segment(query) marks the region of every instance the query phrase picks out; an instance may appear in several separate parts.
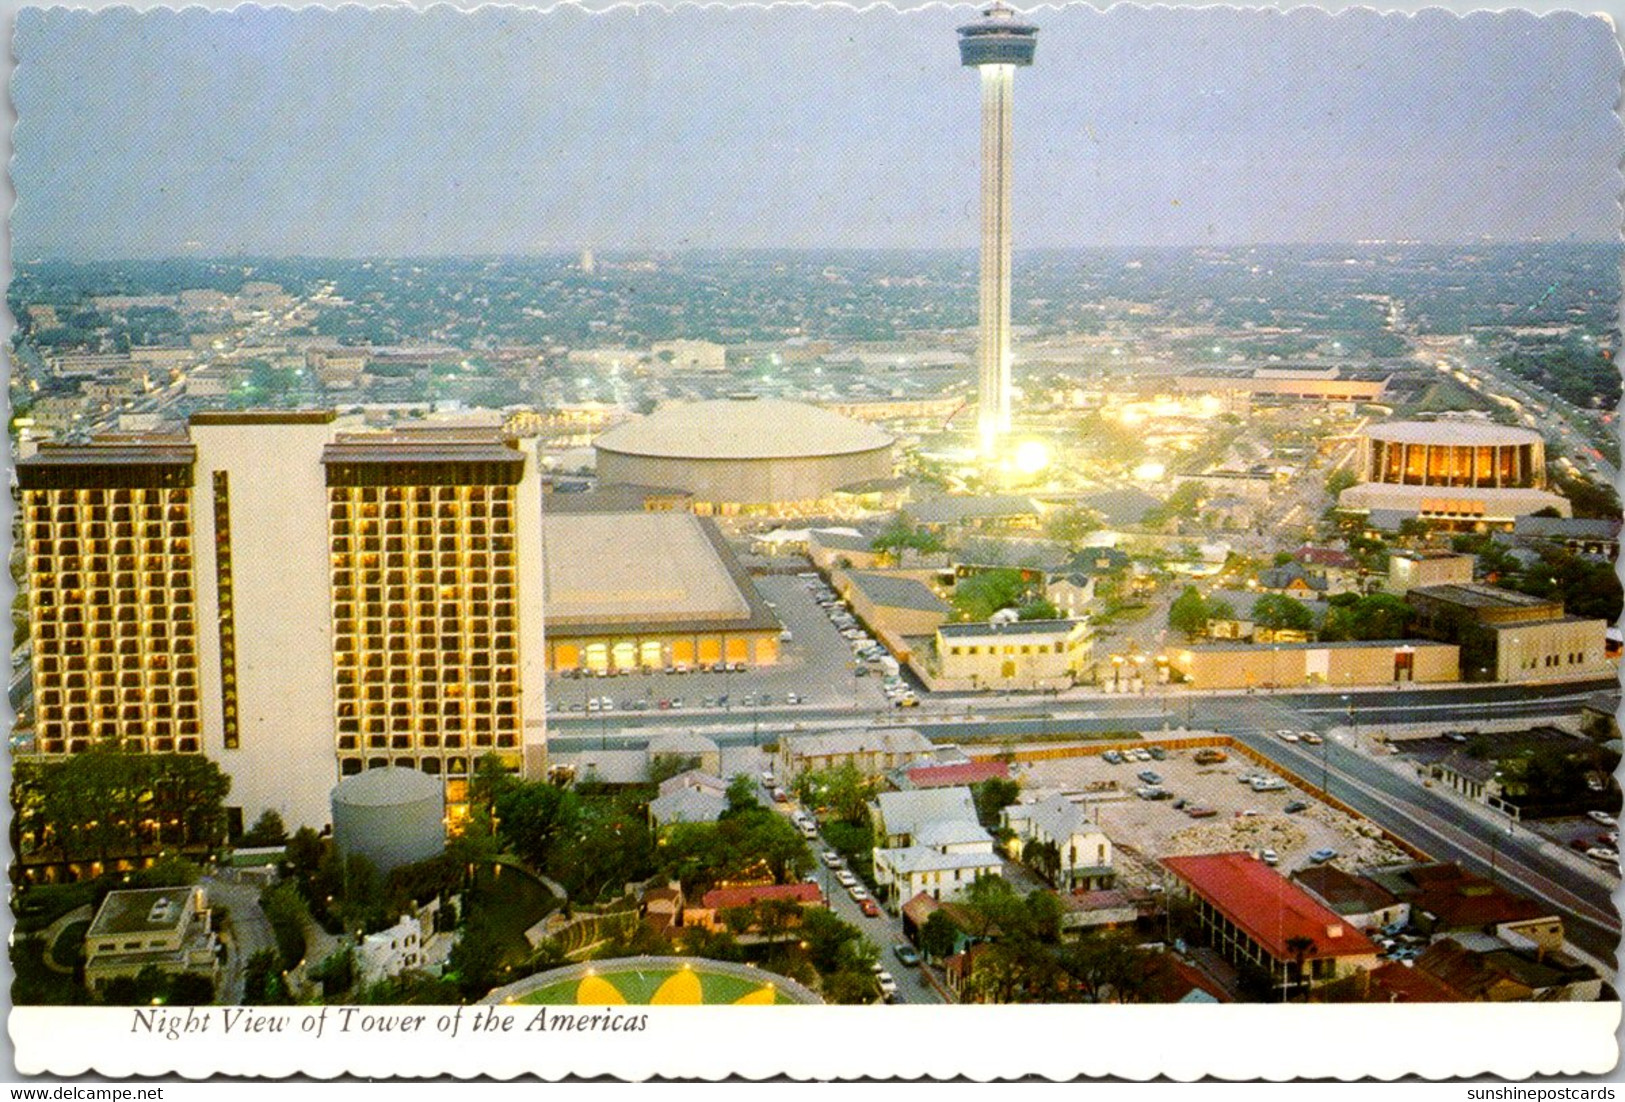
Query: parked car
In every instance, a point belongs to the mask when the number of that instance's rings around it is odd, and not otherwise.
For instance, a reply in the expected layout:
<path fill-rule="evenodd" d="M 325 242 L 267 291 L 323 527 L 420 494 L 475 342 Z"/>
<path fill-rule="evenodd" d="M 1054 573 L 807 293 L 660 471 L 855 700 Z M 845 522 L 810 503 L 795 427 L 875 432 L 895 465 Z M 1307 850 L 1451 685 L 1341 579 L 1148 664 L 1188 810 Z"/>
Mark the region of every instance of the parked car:
<path fill-rule="evenodd" d="M 896 995 L 898 987 L 894 978 L 889 972 L 882 970 L 876 973 L 876 980 L 883 995 Z"/>
<path fill-rule="evenodd" d="M 914 967 L 920 965 L 921 957 L 914 947 L 906 943 L 896 943 L 893 948 L 893 953 L 902 964 L 909 967 Z"/>
<path fill-rule="evenodd" d="M 850 888 L 857 883 L 857 877 L 847 869 L 841 869 L 835 873 L 835 879 L 844 887 Z"/>
<path fill-rule="evenodd" d="M 1211 808 L 1195 805 L 1187 805 L 1184 809 L 1184 813 L 1188 816 L 1194 819 L 1213 817 L 1217 815 L 1217 811 Z"/>
<path fill-rule="evenodd" d="M 1137 778 L 1149 785 L 1155 785 L 1160 784 L 1162 778 L 1155 771 L 1149 770 L 1145 770 L 1138 773 Z"/>
<path fill-rule="evenodd" d="M 1102 755 L 1102 759 L 1109 764 L 1120 764 L 1123 760 L 1123 755 L 1116 750 L 1107 750 Z"/>
<path fill-rule="evenodd" d="M 860 903 L 860 908 L 865 916 L 873 918 L 880 917 L 881 913 L 879 906 L 872 898 L 865 898 Z"/>
<path fill-rule="evenodd" d="M 855 883 L 847 888 L 851 898 L 855 901 L 860 903 L 871 898 L 869 893 L 865 887 L 860 883 Z"/>
<path fill-rule="evenodd" d="M 1323 864 L 1331 860 L 1337 856 L 1337 851 L 1330 848 L 1323 848 L 1317 850 L 1310 854 L 1310 861 L 1317 864 Z"/>
<path fill-rule="evenodd" d="M 1147 750 L 1153 760 L 1161 761 L 1166 759 L 1167 754 L 1163 747 L 1159 746 L 1152 746 Z"/>
<path fill-rule="evenodd" d="M 1616 817 L 1606 812 L 1593 810 L 1586 813 L 1590 818 L 1604 825 L 1613 826 L 1616 824 Z"/>
<path fill-rule="evenodd" d="M 1260 856 L 1261 860 L 1268 866 L 1276 866 L 1279 862 L 1278 854 L 1271 848 L 1267 848 L 1261 851 Z"/>
<path fill-rule="evenodd" d="M 775 802 L 780 803 L 789 803 L 789 794 L 782 788 L 774 788 L 772 791 L 772 797 Z"/>
<path fill-rule="evenodd" d="M 1318 745 L 1322 744 L 1323 740 L 1322 736 L 1312 731 L 1300 731 L 1300 737 L 1302 742 L 1312 745 Z"/>
<path fill-rule="evenodd" d="M 1293 800 L 1284 806 L 1283 811 L 1288 814 L 1295 814 L 1307 810 L 1309 805 L 1305 802 L 1300 800 Z"/>
<path fill-rule="evenodd" d="M 833 869 L 842 867 L 843 859 L 839 853 L 832 849 L 825 849 L 820 855 L 822 862 L 828 867 Z"/>
<path fill-rule="evenodd" d="M 1279 739 L 1285 742 L 1292 743 L 1300 742 L 1300 736 L 1297 731 L 1287 730 L 1280 730 L 1275 733 Z"/>

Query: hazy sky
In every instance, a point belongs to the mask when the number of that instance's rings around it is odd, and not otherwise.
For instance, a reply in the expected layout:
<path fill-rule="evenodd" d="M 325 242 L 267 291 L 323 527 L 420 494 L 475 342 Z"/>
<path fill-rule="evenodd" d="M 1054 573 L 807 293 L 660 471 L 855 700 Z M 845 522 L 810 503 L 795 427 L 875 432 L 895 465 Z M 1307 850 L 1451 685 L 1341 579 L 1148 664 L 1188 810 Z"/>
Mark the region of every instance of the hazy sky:
<path fill-rule="evenodd" d="M 502 252 L 658 246 L 973 246 L 977 238 L 979 104 L 975 72 L 959 68 L 953 30 L 972 9 L 856 12 L 846 7 L 581 11 L 243 9 L 225 12 L 23 10 L 16 19 L 13 253 L 16 259 L 230 253 L 338 255 Z M 1613 109 L 1620 87 L 1619 47 L 1605 20 L 1564 14 L 1394 15 L 1072 6 L 1031 12 L 1041 29 L 1036 64 L 1016 77 L 1015 238 L 1021 246 L 1556 237 L 1606 238 L 1618 235 L 1622 137 Z"/>

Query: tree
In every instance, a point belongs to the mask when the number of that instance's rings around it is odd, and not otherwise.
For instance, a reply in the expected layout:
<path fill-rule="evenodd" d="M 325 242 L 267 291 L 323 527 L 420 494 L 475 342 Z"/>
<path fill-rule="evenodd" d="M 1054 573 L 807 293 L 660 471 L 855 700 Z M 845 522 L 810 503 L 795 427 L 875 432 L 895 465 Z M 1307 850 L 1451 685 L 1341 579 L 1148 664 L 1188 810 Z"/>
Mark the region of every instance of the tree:
<path fill-rule="evenodd" d="M 1185 634 L 1187 638 L 1194 640 L 1204 634 L 1210 617 L 1210 611 L 1205 600 L 1195 587 L 1186 587 L 1179 597 L 1174 600 L 1169 608 L 1168 619 L 1169 627 Z"/>
<path fill-rule="evenodd" d="M 1006 567 L 982 571 L 960 580 L 955 589 L 952 602 L 961 620 L 984 621 L 1002 609 L 1016 607 L 1035 596 L 1035 579 L 1023 578 L 1023 571 Z"/>
<path fill-rule="evenodd" d="M 954 953 L 961 931 L 945 911 L 937 910 L 932 912 L 920 930 L 918 938 L 920 951 L 930 959 L 940 961 Z"/>
<path fill-rule="evenodd" d="M 1414 611 L 1403 598 L 1391 594 L 1377 593 L 1344 602 L 1334 598 L 1329 604 L 1321 637 L 1327 641 L 1350 640 L 1392 640 L 1406 638 Z"/>
<path fill-rule="evenodd" d="M 1007 778 L 994 777 L 970 786 L 978 818 L 983 826 L 991 829 L 999 825 L 1002 810 L 1016 801 L 1019 796 L 1020 788 L 1017 782 Z"/>
<path fill-rule="evenodd" d="M 1340 467 L 1329 475 L 1326 480 L 1325 486 L 1327 494 L 1335 500 L 1345 491 L 1358 483 L 1358 477 L 1353 470 L 1347 467 Z"/>
<path fill-rule="evenodd" d="M 267 809 L 259 817 L 250 829 L 243 834 L 239 844 L 245 847 L 269 847 L 281 845 L 288 841 L 288 836 L 280 815 L 275 810 Z"/>
<path fill-rule="evenodd" d="M 1093 510 L 1078 505 L 1056 511 L 1045 522 L 1045 532 L 1049 538 L 1073 551 L 1080 549 L 1085 543 L 1088 536 L 1101 528 L 1101 516 Z"/>
<path fill-rule="evenodd" d="M 725 792 L 727 808 L 723 815 L 735 815 L 761 806 L 757 794 L 757 787 L 753 778 L 748 773 L 741 773 L 732 778 Z"/>
<path fill-rule="evenodd" d="M 534 868 L 541 869 L 548 864 L 555 842 L 577 830 L 582 816 L 581 800 L 574 792 L 546 782 L 517 782 L 499 793 L 493 806 L 499 825 L 499 835 L 514 852 Z"/>
<path fill-rule="evenodd" d="M 946 549 L 939 537 L 927 529 L 916 527 L 905 512 L 900 512 L 871 542 L 871 549 L 886 556 L 895 562 L 900 562 L 905 550 L 913 550 L 921 554 L 939 553 Z"/>
<path fill-rule="evenodd" d="M 1260 627 L 1273 630 L 1311 631 L 1314 625 L 1313 615 L 1308 607 L 1301 602 L 1281 594 L 1264 594 L 1255 601 L 1253 611 L 1253 621 Z"/>
<path fill-rule="evenodd" d="M 1060 612 L 1056 605 L 1044 598 L 1031 598 L 1020 604 L 1017 609 L 1018 619 L 1022 621 L 1043 620 L 1053 620 L 1062 618 Z"/>
<path fill-rule="evenodd" d="M 845 822 L 855 823 L 867 821 L 867 804 L 879 788 L 879 779 L 865 774 L 850 759 L 838 766 L 804 772 L 797 779 L 795 787 L 798 797 L 803 804 L 818 809 L 826 809 L 838 819 Z"/>

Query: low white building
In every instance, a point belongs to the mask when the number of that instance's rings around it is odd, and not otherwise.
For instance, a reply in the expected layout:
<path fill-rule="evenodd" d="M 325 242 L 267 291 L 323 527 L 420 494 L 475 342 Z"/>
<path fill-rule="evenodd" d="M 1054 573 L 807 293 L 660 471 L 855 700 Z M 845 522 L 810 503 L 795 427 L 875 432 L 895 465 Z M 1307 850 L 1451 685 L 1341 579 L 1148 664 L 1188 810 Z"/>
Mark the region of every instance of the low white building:
<path fill-rule="evenodd" d="M 1002 823 L 1016 835 L 1011 843 L 1012 855 L 1021 861 L 1034 845 L 1053 845 L 1056 850 L 1054 879 L 1057 887 L 1064 891 L 1077 890 L 1093 891 L 1109 887 L 1114 878 L 1112 841 L 1088 818 L 1086 809 L 1063 795 L 1057 794 L 1035 802 L 1009 805 L 1001 812 Z"/>
<path fill-rule="evenodd" d="M 385 930 L 365 936 L 356 948 L 356 962 L 361 984 L 365 985 L 413 971 L 429 970 L 443 964 L 456 941 L 455 933 L 435 932 L 435 918 L 442 905 L 437 898 L 414 914 L 402 916 L 396 924 Z"/>

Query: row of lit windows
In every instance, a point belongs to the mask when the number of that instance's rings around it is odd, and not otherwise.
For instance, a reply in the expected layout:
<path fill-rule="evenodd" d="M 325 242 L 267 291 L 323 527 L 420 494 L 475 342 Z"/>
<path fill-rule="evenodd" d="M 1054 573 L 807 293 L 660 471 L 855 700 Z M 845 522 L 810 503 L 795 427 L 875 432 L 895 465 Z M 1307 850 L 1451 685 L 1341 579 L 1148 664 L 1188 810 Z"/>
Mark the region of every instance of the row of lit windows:
<path fill-rule="evenodd" d="M 89 724 L 75 724 L 65 732 L 61 725 L 42 723 L 37 744 L 39 751 L 45 754 L 82 753 L 90 749 L 95 740 L 121 739 L 128 749 L 136 751 L 194 753 L 200 752 L 200 741 L 195 722 L 188 728 L 179 728 L 175 733 L 144 735 L 139 725 L 125 724 L 101 723 L 93 730 Z"/>
<path fill-rule="evenodd" d="M 336 502 L 352 500 L 362 503 L 418 503 L 440 500 L 465 500 L 471 502 L 484 502 L 488 495 L 494 500 L 504 500 L 512 493 L 509 487 L 487 486 L 479 484 L 467 485 L 444 484 L 436 485 L 369 487 L 330 487 L 330 499 Z"/>
<path fill-rule="evenodd" d="M 957 645 L 949 647 L 949 654 L 954 655 L 1014 655 L 1018 653 L 1024 655 L 1053 653 L 1062 655 L 1065 651 L 1065 643 L 1058 642 L 1053 644 L 1023 645 L 1018 646 L 1013 644 L 982 646 L 963 646 Z"/>
<path fill-rule="evenodd" d="M 91 693 L 75 694 L 73 700 L 78 703 L 105 706 L 118 705 L 122 691 L 122 700 L 125 705 L 139 704 L 149 701 L 156 705 L 168 705 L 171 701 L 171 691 L 166 687 L 143 688 L 137 687 L 116 688 L 104 686 Z M 63 703 L 61 692 L 53 689 L 42 691 L 39 695 L 40 706 L 55 707 Z M 196 690 L 189 688 L 179 688 L 173 693 L 175 702 L 193 704 L 197 701 Z"/>
<path fill-rule="evenodd" d="M 157 522 L 145 524 L 109 524 L 97 521 L 81 523 L 52 523 L 31 521 L 28 528 L 30 541 L 39 545 L 48 545 L 70 539 L 81 539 L 94 542 L 115 541 L 112 554 L 132 554 L 136 552 L 131 543 L 144 541 L 149 545 L 142 550 L 161 552 L 164 548 L 150 546 L 153 542 L 168 539 L 185 540 L 191 536 L 190 525 L 185 522 Z"/>
<path fill-rule="evenodd" d="M 362 749 L 422 750 L 493 749 L 514 749 L 519 745 L 517 731 L 513 729 L 475 732 L 467 736 L 450 731 L 442 735 L 426 730 L 405 729 L 386 734 L 370 734 L 365 737 L 350 733 L 341 733 L 338 738 L 338 748 L 341 752 Z"/>
<path fill-rule="evenodd" d="M 391 767 L 417 768 L 430 775 L 467 776 L 469 772 L 468 757 L 425 757 L 420 761 L 411 757 L 371 758 L 364 761 L 357 757 L 345 757 L 340 760 L 341 775 L 350 776 L 366 770 Z"/>
<path fill-rule="evenodd" d="M 64 506 L 70 503 L 95 507 L 111 505 L 125 505 L 142 506 L 168 504 L 186 507 L 189 502 L 189 490 L 182 488 L 163 489 L 119 488 L 115 489 L 88 487 L 71 489 L 26 491 L 25 503 L 30 507 L 45 504 Z"/>
<path fill-rule="evenodd" d="M 60 588 L 65 591 L 84 589 L 106 589 L 118 592 L 134 591 L 142 587 L 137 582 L 143 576 L 133 571 L 86 573 L 73 569 L 71 564 L 64 573 L 58 574 L 47 571 L 37 572 L 31 579 L 32 589 L 39 590 Z M 190 589 L 192 576 L 188 570 L 169 574 L 167 583 L 169 588 Z M 163 575 L 148 579 L 146 585 L 150 594 L 163 592 Z"/>
<path fill-rule="evenodd" d="M 31 575 L 50 574 L 75 570 L 96 574 L 112 571 L 124 572 L 145 571 L 149 584 L 163 584 L 163 577 L 174 572 L 191 570 L 191 558 L 189 554 L 132 556 L 110 556 L 96 552 L 80 558 L 76 547 L 71 557 L 58 545 L 48 545 L 43 548 L 32 548 Z"/>

